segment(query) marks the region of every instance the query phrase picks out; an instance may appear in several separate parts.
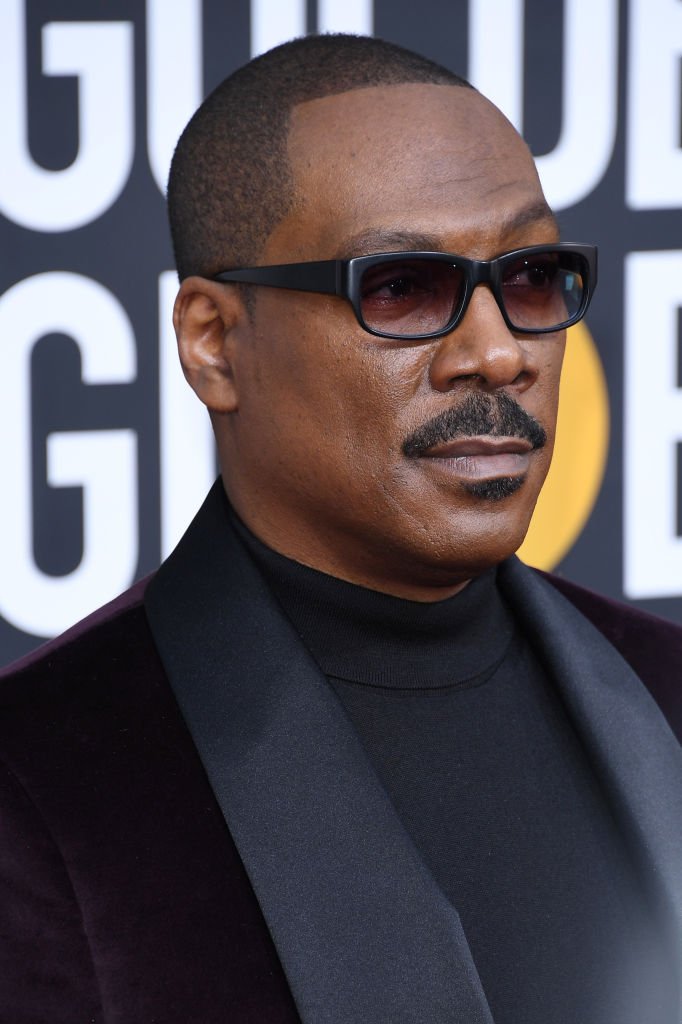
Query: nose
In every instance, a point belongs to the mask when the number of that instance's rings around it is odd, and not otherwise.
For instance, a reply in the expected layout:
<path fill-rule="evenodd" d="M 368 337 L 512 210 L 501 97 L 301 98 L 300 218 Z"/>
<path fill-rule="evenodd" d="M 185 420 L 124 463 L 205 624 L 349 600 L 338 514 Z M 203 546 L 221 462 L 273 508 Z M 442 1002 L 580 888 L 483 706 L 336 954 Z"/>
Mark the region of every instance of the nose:
<path fill-rule="evenodd" d="M 450 391 L 461 382 L 473 380 L 486 390 L 505 388 L 520 392 L 531 386 L 537 375 L 537 361 L 533 355 L 533 347 L 542 344 L 536 338 L 525 336 L 522 341 L 509 330 L 502 316 L 494 296 L 488 286 L 480 285 L 475 288 L 464 317 L 453 331 L 439 340 L 430 365 L 430 381 L 433 388 L 439 391 Z"/>

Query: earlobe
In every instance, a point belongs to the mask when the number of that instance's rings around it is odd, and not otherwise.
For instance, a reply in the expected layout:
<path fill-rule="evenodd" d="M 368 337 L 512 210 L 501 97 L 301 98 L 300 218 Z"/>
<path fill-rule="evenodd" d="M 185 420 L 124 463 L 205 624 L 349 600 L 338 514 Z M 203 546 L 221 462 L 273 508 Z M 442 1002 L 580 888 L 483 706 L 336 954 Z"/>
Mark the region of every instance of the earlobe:
<path fill-rule="evenodd" d="M 235 370 L 235 335 L 245 314 L 239 289 L 222 285 L 197 276 L 186 278 L 182 283 L 175 302 L 173 320 L 177 339 L 179 356 L 186 379 L 201 401 L 213 412 L 226 413 L 238 409 L 238 401 Z"/>

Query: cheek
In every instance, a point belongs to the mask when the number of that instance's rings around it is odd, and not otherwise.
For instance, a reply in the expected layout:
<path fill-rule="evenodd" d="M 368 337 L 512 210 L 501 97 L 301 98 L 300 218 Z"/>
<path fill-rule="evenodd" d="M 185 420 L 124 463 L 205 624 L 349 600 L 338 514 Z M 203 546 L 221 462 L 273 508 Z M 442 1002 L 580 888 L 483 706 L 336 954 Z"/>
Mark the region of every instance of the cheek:
<path fill-rule="evenodd" d="M 534 415 L 546 431 L 547 441 L 545 446 L 537 455 L 533 477 L 538 492 L 548 473 L 553 454 L 555 441 L 560 388 L 560 378 L 563 350 L 549 352 L 534 387 L 533 405 L 526 405 L 527 410 Z"/>
<path fill-rule="evenodd" d="M 420 359 L 415 359 L 414 354 L 398 348 L 383 347 L 370 341 L 359 350 L 356 345 L 349 351 L 340 350 L 337 384 L 333 398 L 333 413 L 328 422 L 328 429 L 334 432 L 342 425 L 348 453 L 353 461 L 353 472 L 378 480 L 381 476 L 386 480 L 401 471 L 403 442 L 420 418 L 425 371 Z"/>
<path fill-rule="evenodd" d="M 538 368 L 538 376 L 533 388 L 533 408 L 529 409 L 540 421 L 550 437 L 554 436 L 559 401 L 561 370 L 563 360 L 564 346 L 551 342 L 543 353 Z"/>
<path fill-rule="evenodd" d="M 296 429 L 318 446 L 349 450 L 349 457 L 365 459 L 387 444 L 392 448 L 400 439 L 400 421 L 419 387 L 424 368 L 415 369 L 415 358 L 402 350 L 378 343 L 353 323 L 331 331 L 330 324 L 338 324 L 339 312 L 337 308 L 322 316 L 300 315 L 297 310 L 286 319 L 286 330 L 268 338 L 262 335 L 257 340 L 251 376 L 260 393 L 256 400 L 262 403 L 264 413 L 273 419 L 273 427 L 282 430 Z"/>

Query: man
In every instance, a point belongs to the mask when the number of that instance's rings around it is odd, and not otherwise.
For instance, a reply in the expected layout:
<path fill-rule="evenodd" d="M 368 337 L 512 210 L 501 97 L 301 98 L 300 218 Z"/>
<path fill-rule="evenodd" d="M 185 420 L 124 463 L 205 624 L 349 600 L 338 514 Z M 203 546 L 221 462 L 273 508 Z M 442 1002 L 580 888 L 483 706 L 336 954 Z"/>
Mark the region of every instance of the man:
<path fill-rule="evenodd" d="M 527 570 L 511 556 L 523 539 L 551 457 L 566 326 L 584 315 L 597 268 L 589 245 L 561 246 L 526 146 L 498 111 L 466 83 L 422 58 L 376 40 L 331 35 L 294 41 L 252 62 L 221 85 L 192 119 L 175 152 L 168 203 L 180 279 L 175 321 L 184 373 L 213 418 L 222 477 L 176 551 L 155 576 L 9 671 L 3 683 L 0 1020 L 11 1022 L 424 1022 L 674 1024 L 680 1013 L 682 767 L 679 745 L 682 630 Z"/>

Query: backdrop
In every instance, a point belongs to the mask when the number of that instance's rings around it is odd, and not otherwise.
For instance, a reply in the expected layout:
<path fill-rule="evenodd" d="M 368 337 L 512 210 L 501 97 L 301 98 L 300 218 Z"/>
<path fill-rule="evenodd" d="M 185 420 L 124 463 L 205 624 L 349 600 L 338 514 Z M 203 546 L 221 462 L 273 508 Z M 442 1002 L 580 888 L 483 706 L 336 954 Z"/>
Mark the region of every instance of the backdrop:
<path fill-rule="evenodd" d="M 250 0 L 3 0 L 0 4 L 0 461 L 0 662 L 8 661 L 81 617 L 153 568 L 175 543 L 217 472 L 207 416 L 186 386 L 178 367 L 169 315 L 176 288 L 162 197 L 173 146 L 184 124 L 207 91 L 251 56 L 299 33 L 336 30 L 373 33 L 410 47 L 467 76 L 502 108 L 528 139 L 565 240 L 600 244 L 600 285 L 586 324 L 570 335 L 555 465 L 522 554 L 528 561 L 682 622 L 682 87 L 682 2 L 676 0 Z"/>

